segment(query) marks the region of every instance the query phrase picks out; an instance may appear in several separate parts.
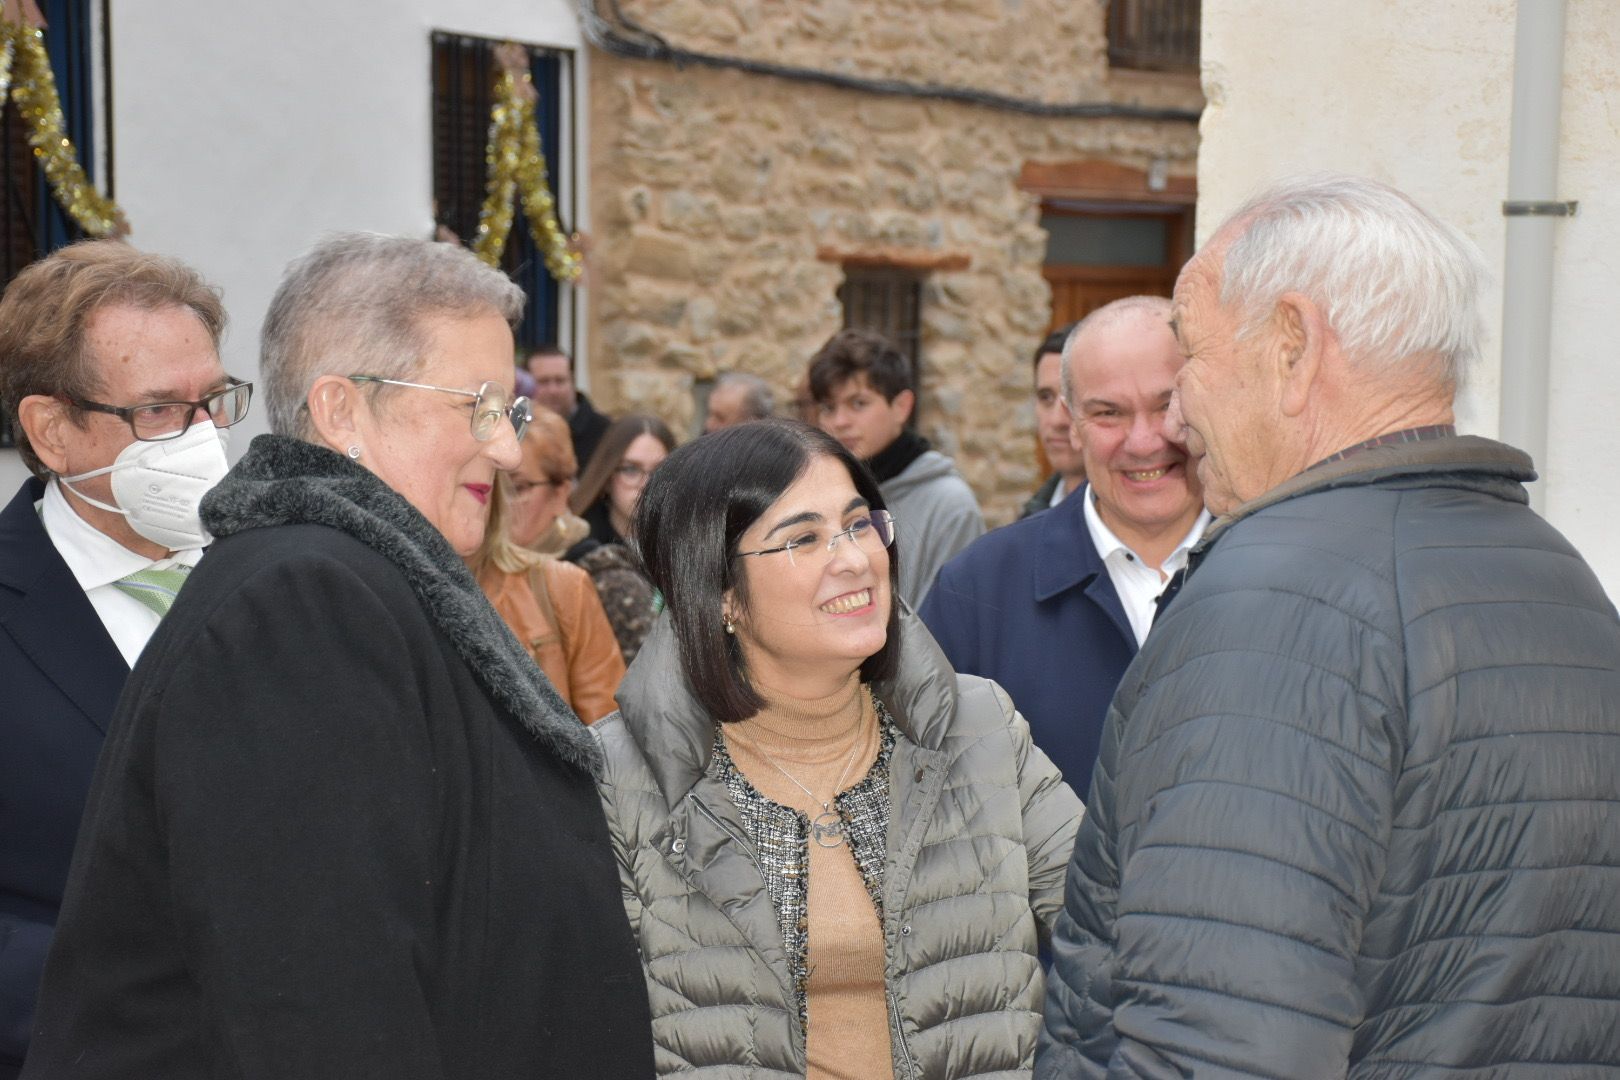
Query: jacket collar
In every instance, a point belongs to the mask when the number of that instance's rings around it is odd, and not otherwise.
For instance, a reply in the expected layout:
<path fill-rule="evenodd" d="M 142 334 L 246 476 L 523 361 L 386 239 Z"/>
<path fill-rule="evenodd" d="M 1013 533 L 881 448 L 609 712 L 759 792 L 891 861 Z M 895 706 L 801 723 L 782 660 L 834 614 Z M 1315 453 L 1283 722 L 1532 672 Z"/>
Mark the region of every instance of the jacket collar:
<path fill-rule="evenodd" d="M 44 481 L 31 477 L 25 481 L 11 501 L 0 514 L 0 585 L 25 593 L 44 575 L 45 567 L 40 557 L 41 542 L 49 546 L 48 535 L 43 528 L 36 506 L 44 494 Z"/>
<path fill-rule="evenodd" d="M 715 722 L 692 693 L 678 659 L 678 646 L 669 617 L 658 618 L 617 692 L 623 722 L 644 755 L 670 808 L 674 807 L 706 772 L 710 764 Z M 902 603 L 900 613 L 901 651 L 897 678 L 873 685 L 874 695 L 883 701 L 902 736 L 927 750 L 940 750 L 955 711 L 957 699 L 955 672 L 920 620 Z"/>
<path fill-rule="evenodd" d="M 1084 484 L 1036 519 L 1040 532 L 1035 570 L 1035 599 L 1041 603 L 1067 590 L 1087 584 L 1098 575 L 1105 573 L 1105 565 L 1092 540 L 1083 515 L 1090 485 Z"/>
<path fill-rule="evenodd" d="M 14 642 L 99 731 L 104 732 L 130 670 L 90 602 L 46 532 L 35 506 L 43 494 L 43 482 L 30 478 L 0 514 L 0 633 L 9 634 Z"/>
<path fill-rule="evenodd" d="M 600 751 L 594 739 L 546 679 L 485 598 L 469 570 L 442 535 L 411 504 L 364 467 L 327 449 L 285 436 L 262 435 L 254 439 L 246 455 L 202 501 L 202 518 L 210 533 L 221 539 L 246 530 L 289 524 L 319 524 L 344 532 L 394 564 L 403 574 L 430 619 L 446 634 L 473 674 L 497 702 L 558 758 L 593 775 L 600 774 Z"/>
<path fill-rule="evenodd" d="M 1397 481 L 1418 487 L 1451 487 L 1483 491 L 1526 505 L 1529 497 L 1522 485 L 1537 478 L 1530 456 L 1506 444 L 1476 436 L 1455 436 L 1367 448 L 1344 459 L 1326 462 L 1305 470 L 1213 522 L 1193 552 L 1201 557 L 1217 539 L 1238 522 L 1280 502 L 1318 492 Z"/>

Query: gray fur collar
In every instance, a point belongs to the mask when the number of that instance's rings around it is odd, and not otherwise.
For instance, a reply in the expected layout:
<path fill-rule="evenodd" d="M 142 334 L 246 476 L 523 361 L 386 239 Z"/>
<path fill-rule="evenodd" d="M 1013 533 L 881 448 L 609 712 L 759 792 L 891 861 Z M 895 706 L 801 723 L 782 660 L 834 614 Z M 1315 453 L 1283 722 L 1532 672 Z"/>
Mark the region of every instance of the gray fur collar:
<path fill-rule="evenodd" d="M 327 449 L 284 436 L 260 435 L 228 476 L 203 499 L 201 516 L 210 533 L 219 538 L 256 528 L 307 523 L 325 525 L 350 535 L 397 566 L 429 616 L 449 638 L 474 675 L 493 697 L 556 757 L 593 776 L 600 775 L 601 759 L 598 745 L 489 604 L 465 564 L 444 538 L 412 505 L 363 466 Z"/>

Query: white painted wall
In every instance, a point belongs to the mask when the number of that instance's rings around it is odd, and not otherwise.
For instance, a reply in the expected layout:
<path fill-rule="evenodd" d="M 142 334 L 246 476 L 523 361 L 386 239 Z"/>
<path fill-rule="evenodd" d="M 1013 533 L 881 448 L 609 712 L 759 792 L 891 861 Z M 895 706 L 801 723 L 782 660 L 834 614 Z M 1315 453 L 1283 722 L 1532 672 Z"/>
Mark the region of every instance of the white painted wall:
<path fill-rule="evenodd" d="M 1459 426 L 1467 432 L 1495 436 L 1500 383 L 1501 275 L 1512 89 L 1515 4 L 1512 0 L 1353 0 L 1340 4 L 1279 4 L 1269 0 L 1203 0 L 1204 113 L 1198 171 L 1200 241 L 1248 194 L 1285 175 L 1326 169 L 1370 176 L 1396 185 L 1466 232 L 1480 247 L 1498 278 L 1486 307 L 1490 335 L 1486 359 L 1458 401 Z M 1537 467 L 1544 479 L 1547 515 L 1587 557 L 1612 597 L 1620 597 L 1620 382 L 1612 312 L 1620 286 L 1620 79 L 1620 5 L 1610 0 L 1568 0 L 1559 197 L 1580 201 L 1579 215 L 1560 224 L 1556 258 L 1549 450 Z"/>
<path fill-rule="evenodd" d="M 428 237 L 432 231 L 430 34 L 442 30 L 576 50 L 576 90 L 586 86 L 586 58 L 572 4 L 565 0 L 363 0 L 195 5 L 178 0 L 149 0 L 137 6 L 115 6 L 111 27 L 115 192 L 133 227 L 133 244 L 183 259 L 222 289 L 230 321 L 222 356 L 230 373 L 255 379 L 259 325 L 285 265 L 323 233 L 351 228 Z M 0 452 L 0 492 L 10 493 L 26 474 L 15 452 Z M 578 160 L 570 176 L 552 175 L 566 206 L 569 187 L 577 189 L 581 223 L 589 220 Z M 266 427 L 258 406 L 233 437 L 233 456 Z M 565 106 L 565 117 L 582 124 L 586 110 Z M 585 131 L 576 136 L 583 157 Z"/>

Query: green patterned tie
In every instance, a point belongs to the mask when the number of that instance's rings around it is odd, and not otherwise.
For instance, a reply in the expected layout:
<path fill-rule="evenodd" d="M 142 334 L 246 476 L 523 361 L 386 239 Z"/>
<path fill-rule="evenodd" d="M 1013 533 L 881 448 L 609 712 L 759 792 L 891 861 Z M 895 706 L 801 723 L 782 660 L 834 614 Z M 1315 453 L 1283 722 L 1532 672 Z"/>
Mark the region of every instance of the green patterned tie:
<path fill-rule="evenodd" d="M 129 575 L 115 582 L 116 587 L 154 611 L 160 619 L 168 613 L 191 568 L 180 563 L 164 569 L 148 568 Z"/>

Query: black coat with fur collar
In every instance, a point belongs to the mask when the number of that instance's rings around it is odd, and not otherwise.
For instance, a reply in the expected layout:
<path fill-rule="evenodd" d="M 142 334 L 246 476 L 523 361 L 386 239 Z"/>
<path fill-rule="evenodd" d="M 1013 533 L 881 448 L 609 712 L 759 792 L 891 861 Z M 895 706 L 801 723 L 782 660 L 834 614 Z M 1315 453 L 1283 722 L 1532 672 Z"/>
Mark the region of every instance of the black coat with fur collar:
<path fill-rule="evenodd" d="M 136 666 L 109 734 L 87 811 L 39 1006 L 27 1077 L 302 1078 L 641 1078 L 653 1073 L 649 1014 L 636 952 L 620 903 L 617 873 L 592 775 L 599 763 L 594 743 L 500 622 L 443 538 L 401 498 L 347 458 L 292 440 L 264 435 L 207 501 L 204 519 L 218 538 Z"/>

